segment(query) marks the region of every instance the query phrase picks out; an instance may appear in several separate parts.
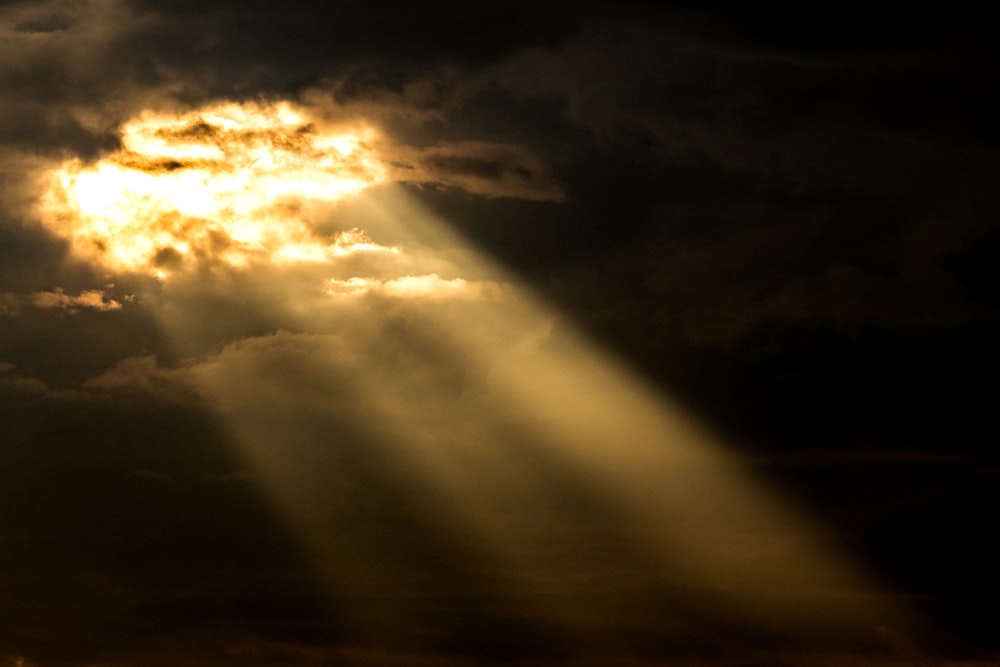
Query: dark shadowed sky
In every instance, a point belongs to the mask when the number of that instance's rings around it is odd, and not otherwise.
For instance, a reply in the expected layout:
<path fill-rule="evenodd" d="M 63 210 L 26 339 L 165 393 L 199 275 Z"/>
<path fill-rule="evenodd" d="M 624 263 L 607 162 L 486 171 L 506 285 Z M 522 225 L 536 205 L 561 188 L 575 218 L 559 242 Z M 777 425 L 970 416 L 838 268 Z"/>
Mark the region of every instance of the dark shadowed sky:
<path fill-rule="evenodd" d="M 999 370 L 1000 77 L 997 16 L 956 7 L 891 11 L 857 3 L 619 3 L 191 2 L 47 0 L 0 5 L 0 666 L 443 665 L 994 665 L 1000 658 L 996 616 L 999 551 L 993 540 L 1000 492 L 993 386 Z"/>

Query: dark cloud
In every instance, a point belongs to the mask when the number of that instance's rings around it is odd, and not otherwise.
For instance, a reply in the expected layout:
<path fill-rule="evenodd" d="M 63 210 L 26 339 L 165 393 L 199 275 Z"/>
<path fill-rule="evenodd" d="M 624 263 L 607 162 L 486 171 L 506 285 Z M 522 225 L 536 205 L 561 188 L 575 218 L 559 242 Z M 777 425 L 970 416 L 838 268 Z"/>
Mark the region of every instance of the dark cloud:
<path fill-rule="evenodd" d="M 388 157 L 398 165 L 397 179 L 422 185 L 457 187 L 470 193 L 493 198 L 507 197 L 528 200 L 561 200 L 564 196 L 558 183 L 544 163 L 523 147 L 482 142 L 464 142 L 455 144 L 412 150 L 402 150 Z"/>
<path fill-rule="evenodd" d="M 257 483 L 230 475 L 241 468 L 216 420 L 202 411 L 118 396 L 114 403 L 97 397 L 52 398 L 4 386 L 4 422 L 11 425 L 4 443 L 3 497 L 9 511 L 3 519 L 3 631 L 0 638 L 6 656 L 26 655 L 32 664 L 76 664 L 80 661 L 116 661 L 168 650 L 177 638 L 192 651 L 224 655 L 227 644 L 238 644 L 249 634 L 276 640 L 295 639 L 296 626 L 321 625 L 328 612 L 318 599 L 299 553 L 267 506 Z"/>

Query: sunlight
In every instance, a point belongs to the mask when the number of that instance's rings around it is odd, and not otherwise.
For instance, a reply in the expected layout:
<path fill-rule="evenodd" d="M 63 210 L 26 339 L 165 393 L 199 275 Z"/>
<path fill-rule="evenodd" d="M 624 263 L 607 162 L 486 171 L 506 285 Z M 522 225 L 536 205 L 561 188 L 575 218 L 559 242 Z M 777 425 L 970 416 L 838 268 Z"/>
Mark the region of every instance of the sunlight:
<path fill-rule="evenodd" d="M 845 589 L 862 596 L 868 584 L 829 549 L 817 529 L 751 477 L 706 427 L 583 335 L 484 256 L 475 256 L 475 271 L 498 277 L 503 292 L 480 292 L 471 311 L 439 308 L 421 310 L 420 322 L 434 334 L 446 337 L 455 366 L 477 370 L 489 380 L 476 400 L 465 394 L 459 402 L 442 404 L 431 390 L 418 397 L 408 395 L 388 412 L 401 415 L 397 438 L 414 438 L 413 421 L 427 420 L 444 425 L 459 405 L 465 414 L 490 417 L 498 424 L 509 419 L 519 424 L 564 468 L 580 476 L 607 506 L 617 506 L 628 520 L 623 526 L 632 539 L 656 550 L 664 562 L 684 570 L 687 582 L 728 591 L 740 604 L 788 623 L 802 619 L 808 609 L 822 616 L 820 608 L 840 605 Z M 470 524 L 487 536 L 496 527 L 493 537 L 501 548 L 517 531 L 499 527 L 510 518 L 499 511 L 497 500 L 476 490 L 476 471 L 465 470 L 433 444 L 441 437 L 437 426 L 421 448 L 436 480 L 446 481 L 467 512 L 480 512 Z M 454 248 L 464 243 L 400 188 L 380 197 L 389 219 L 399 220 L 431 247 Z M 354 277 L 342 283 L 345 291 L 327 290 L 334 297 L 356 296 L 361 290 L 380 291 L 383 296 L 403 298 L 420 292 L 391 291 Z M 392 401 L 385 387 L 377 383 L 367 389 L 373 406 Z M 511 502 L 526 489 L 520 484 L 503 490 Z M 855 598 L 847 606 L 876 608 L 877 604 Z M 411 276 L 400 280 L 416 286 L 428 280 Z M 511 451 L 506 462 L 513 464 L 518 455 Z"/>
<path fill-rule="evenodd" d="M 845 626 L 861 634 L 900 619 L 857 568 L 838 555 L 820 531 L 752 477 L 710 430 L 574 326 L 497 264 L 471 247 L 398 185 L 384 185 L 386 169 L 372 145 L 377 131 L 367 126 L 328 127 L 305 110 L 284 104 L 226 104 L 174 115 L 149 112 L 122 128 L 122 149 L 91 165 L 73 161 L 54 169 L 40 217 L 69 240 L 75 253 L 112 271 L 150 273 L 165 282 L 160 324 L 190 361 L 173 375 L 185 377 L 225 418 L 247 461 L 313 552 L 336 592 L 361 597 L 390 584 L 396 593 L 393 621 L 417 612 L 423 565 L 394 562 L 392 547 L 413 548 L 401 533 L 375 534 L 379 522 L 354 513 L 353 500 L 392 527 L 404 524 L 350 474 L 374 477 L 376 485 L 433 511 L 428 521 L 482 555 L 483 580 L 506 582 L 497 593 L 520 601 L 524 612 L 582 635 L 608 621 L 598 594 L 671 583 L 683 614 L 699 595 L 712 599 L 712 612 L 757 627 L 833 632 Z M 185 270 L 214 264 L 230 268 L 253 313 L 192 308 L 215 286 L 183 278 Z M 269 323 L 270 335 L 215 342 L 210 355 L 192 345 L 196 332 L 223 326 L 227 317 Z M 366 456 L 380 462 L 374 473 L 359 462 Z M 377 611 L 370 624 L 386 624 L 389 612 Z"/>
<path fill-rule="evenodd" d="M 317 237 L 300 207 L 303 201 L 337 201 L 382 181 L 386 172 L 371 146 L 377 135 L 368 125 L 328 125 L 287 103 L 270 104 L 230 103 L 177 114 L 147 112 L 121 128 L 121 149 L 89 165 L 74 159 L 55 168 L 48 177 L 48 189 L 40 203 L 40 216 L 70 241 L 75 254 L 112 270 L 150 273 L 162 278 L 182 268 L 215 263 L 242 267 L 253 261 L 283 260 L 325 261 L 331 252 L 342 253 L 347 246 Z"/>

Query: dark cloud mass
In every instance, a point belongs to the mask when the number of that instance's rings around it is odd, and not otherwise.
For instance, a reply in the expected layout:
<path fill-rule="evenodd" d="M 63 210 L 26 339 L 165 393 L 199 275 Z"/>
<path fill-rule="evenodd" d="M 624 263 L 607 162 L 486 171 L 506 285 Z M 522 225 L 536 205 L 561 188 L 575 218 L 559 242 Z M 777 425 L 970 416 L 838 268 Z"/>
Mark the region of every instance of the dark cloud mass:
<path fill-rule="evenodd" d="M 192 2 L 47 0 L 0 3 L 0 542 L 0 663 L 24 667 L 176 665 L 988 665 L 1000 660 L 994 608 L 1000 589 L 992 518 L 1000 504 L 992 383 L 1000 371 L 997 260 L 1000 243 L 997 16 L 958 7 L 894 11 L 861 4 L 629 3 Z M 124 234 L 109 203 L 89 220 L 109 233 L 80 250 L 71 205 L 51 213 L 51 171 L 66 162 L 83 171 L 113 164 L 135 178 L 204 173 L 234 180 L 222 205 L 202 206 L 200 185 L 189 179 L 169 211 L 150 193 L 130 210 L 155 238 L 137 251 L 146 264 L 110 261 Z M 341 149 L 339 176 L 382 181 L 336 202 L 301 185 L 271 193 L 239 180 L 283 150 L 287 171 Z M 229 101 L 259 111 L 286 101 L 304 117 L 281 130 L 229 128 L 235 116 L 190 120 Z M 189 120 L 158 132 L 146 153 L 123 142 L 122 125 L 146 112 Z M 349 148 L 320 143 L 328 128 L 374 128 Z M 264 217 L 285 244 L 220 220 Z M 238 143 L 263 152 L 251 153 L 210 153 Z"/>

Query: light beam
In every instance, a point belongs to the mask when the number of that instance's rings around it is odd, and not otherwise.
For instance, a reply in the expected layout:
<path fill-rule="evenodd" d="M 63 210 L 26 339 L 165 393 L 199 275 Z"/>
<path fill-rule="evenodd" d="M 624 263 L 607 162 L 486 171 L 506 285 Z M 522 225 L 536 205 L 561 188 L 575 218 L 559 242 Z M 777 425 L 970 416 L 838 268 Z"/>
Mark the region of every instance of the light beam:
<path fill-rule="evenodd" d="M 400 536 L 358 526 L 368 514 L 399 528 L 450 534 L 481 555 L 480 573 L 506 584 L 487 588 L 519 605 L 519 613 L 583 641 L 607 629 L 662 622 L 636 611 L 611 620 L 602 608 L 603 593 L 666 583 L 678 590 L 674 615 L 705 614 L 778 633 L 876 635 L 878 626 L 904 624 L 903 616 L 812 524 L 751 476 L 710 430 L 577 329 L 488 258 L 471 248 L 397 186 L 384 186 L 388 168 L 375 148 L 376 130 L 362 123 L 335 126 L 288 104 L 223 104 L 180 114 L 146 113 L 123 127 L 121 149 L 91 165 L 73 161 L 53 169 L 39 215 L 52 229 L 68 238 L 75 253 L 113 272 L 145 272 L 165 282 L 162 324 L 183 350 L 195 331 L 215 325 L 187 314 L 197 283 L 181 279 L 191 269 L 223 265 L 257 309 L 273 311 L 276 333 L 229 343 L 221 352 L 175 370 L 226 417 L 245 457 L 312 550 L 336 590 L 360 600 L 390 586 L 395 592 L 390 602 L 357 606 L 368 627 L 406 622 L 434 597 L 419 567 L 386 546 L 403 548 Z M 352 503 L 378 503 L 372 495 L 417 493 L 427 494 L 415 507 L 434 510 L 434 518 L 396 508 L 354 509 Z M 350 215 L 365 221 L 366 232 L 337 222 Z M 377 481 L 368 496 L 351 473 Z M 380 463 L 375 473 L 362 467 L 366 456 Z"/>

